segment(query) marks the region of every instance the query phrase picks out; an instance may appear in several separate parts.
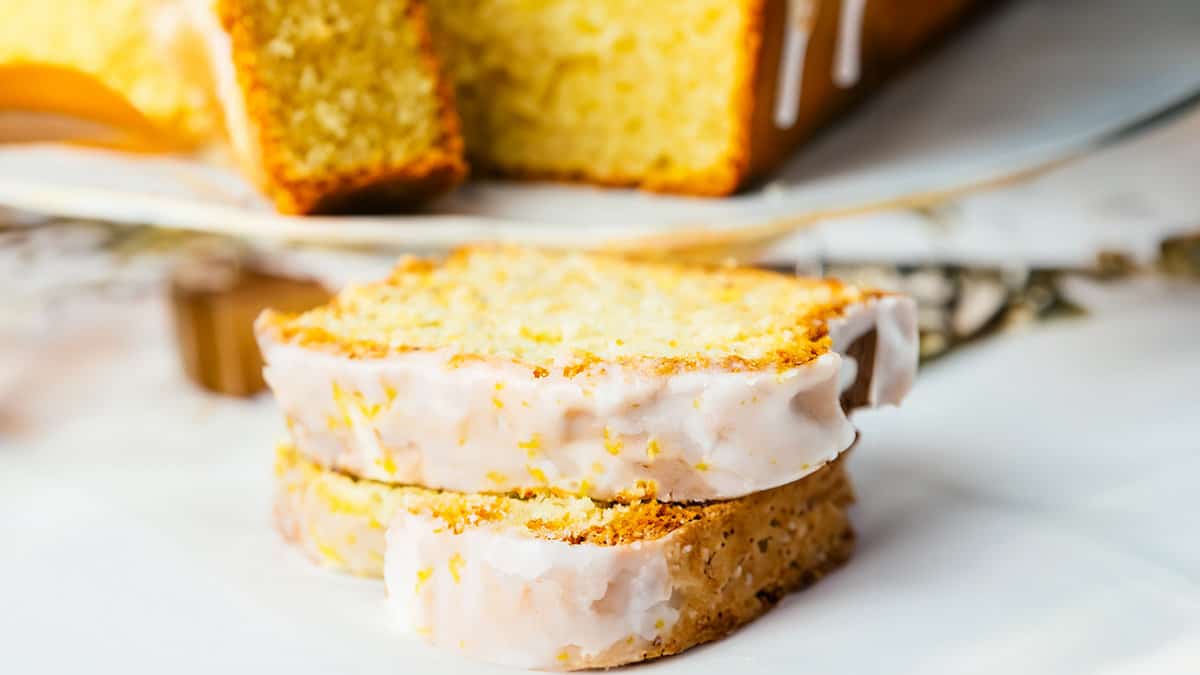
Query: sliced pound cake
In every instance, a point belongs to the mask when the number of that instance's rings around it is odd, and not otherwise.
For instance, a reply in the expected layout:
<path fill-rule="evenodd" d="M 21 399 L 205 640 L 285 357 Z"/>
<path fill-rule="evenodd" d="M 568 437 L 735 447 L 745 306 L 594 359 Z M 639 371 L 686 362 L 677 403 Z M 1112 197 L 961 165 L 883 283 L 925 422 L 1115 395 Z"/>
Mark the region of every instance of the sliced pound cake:
<path fill-rule="evenodd" d="M 389 601 L 408 631 L 429 641 L 484 660 L 513 666 L 552 670 L 609 667 L 675 653 L 721 637 L 765 612 L 785 593 L 802 588 L 850 558 L 854 538 L 845 511 L 854 498 L 840 458 L 802 480 L 736 500 L 698 505 L 677 505 L 657 503 L 601 504 L 586 498 L 465 495 L 356 479 L 319 467 L 286 445 L 277 455 L 277 521 L 283 533 L 324 565 L 386 579 Z"/>
<path fill-rule="evenodd" d="M 429 0 L 435 41 L 456 86 L 471 161 L 508 175 L 572 179 L 699 195 L 725 195 L 774 168 L 801 142 L 905 64 L 981 0 L 694 0 L 687 2 L 646 2 L 642 0 Z"/>
<path fill-rule="evenodd" d="M 509 248 L 477 248 L 460 251 L 441 264 L 409 258 L 385 281 L 346 288 L 328 305 L 300 314 L 263 313 L 255 326 L 267 366 L 264 374 L 282 409 L 296 450 L 323 466 L 372 480 L 468 492 L 573 494 L 608 500 L 696 501 L 739 497 L 799 480 L 838 456 L 856 437 L 845 408 L 899 402 L 912 383 L 917 355 L 915 312 L 912 301 L 875 290 L 748 269 L 702 268 L 634 262 L 603 256 Z"/>
<path fill-rule="evenodd" d="M 243 167 L 282 212 L 296 214 L 353 211 L 379 211 L 415 205 L 456 185 L 467 172 L 450 87 L 443 81 L 429 42 L 423 5 L 414 0 L 188 0 L 195 23 L 205 36 L 232 146 Z"/>

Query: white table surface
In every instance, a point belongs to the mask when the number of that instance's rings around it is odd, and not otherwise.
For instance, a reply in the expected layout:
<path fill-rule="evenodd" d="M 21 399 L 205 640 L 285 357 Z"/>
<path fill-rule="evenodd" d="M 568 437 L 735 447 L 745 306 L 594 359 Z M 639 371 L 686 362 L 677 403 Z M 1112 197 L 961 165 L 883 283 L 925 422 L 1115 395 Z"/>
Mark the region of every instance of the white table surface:
<path fill-rule="evenodd" d="M 850 464 L 861 496 L 853 516 L 861 538 L 856 556 L 846 567 L 726 640 L 636 669 L 638 673 L 1124 673 L 1198 673 L 1200 664 L 1200 289 L 1149 281 L 1077 290 L 1096 313 L 982 343 L 929 366 L 905 407 L 860 416 L 865 438 Z M 445 673 L 494 671 L 397 636 L 386 614 L 381 584 L 316 569 L 278 538 L 269 523 L 271 445 L 281 429 L 269 398 L 245 402 L 213 398 L 188 388 L 177 368 L 157 301 L 99 309 L 58 338 L 5 341 L 0 356 L 9 374 L 0 391 L 0 666 L 2 673 Z"/>

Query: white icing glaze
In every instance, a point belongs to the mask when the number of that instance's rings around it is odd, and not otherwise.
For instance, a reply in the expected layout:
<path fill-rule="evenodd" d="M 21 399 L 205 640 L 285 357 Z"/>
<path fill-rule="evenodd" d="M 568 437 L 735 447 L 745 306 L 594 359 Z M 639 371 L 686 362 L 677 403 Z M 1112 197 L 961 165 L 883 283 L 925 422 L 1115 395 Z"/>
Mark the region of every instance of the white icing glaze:
<path fill-rule="evenodd" d="M 556 373 L 536 379 L 528 368 L 505 362 L 473 361 L 449 367 L 450 353 L 412 352 L 381 359 L 353 360 L 264 340 L 265 375 L 286 415 L 296 447 L 319 463 L 369 478 L 470 492 L 550 486 L 599 498 L 611 498 L 643 481 L 655 481 L 662 499 L 693 500 L 735 497 L 789 482 L 808 474 L 849 446 L 855 433 L 837 402 L 840 355 L 830 353 L 803 367 L 784 372 L 686 372 L 674 375 L 649 374 L 617 366 L 568 378 Z"/>
<path fill-rule="evenodd" d="M 862 34 L 867 0 L 842 0 L 838 39 L 835 57 L 833 80 L 839 87 L 848 88 L 855 86 L 859 82 L 861 66 Z"/>
<path fill-rule="evenodd" d="M 915 377 L 919 354 L 919 341 L 915 300 L 904 296 L 886 296 L 830 322 L 829 329 L 834 351 L 845 352 L 852 343 L 872 329 L 876 330 L 876 342 L 874 364 L 868 398 L 869 406 L 898 405 L 911 388 Z M 847 356 L 843 361 L 843 369 L 847 374 L 842 377 L 842 390 L 847 389 L 858 375 L 859 364 Z"/>
<path fill-rule="evenodd" d="M 856 434 L 837 400 L 849 381 L 842 381 L 843 357 L 837 352 L 875 325 L 879 337 L 871 391 L 872 403 L 897 403 L 911 384 L 916 364 L 915 306 L 907 299 L 890 297 L 851 308 L 830 327 L 836 350 L 800 367 L 781 372 L 696 371 L 665 375 L 612 365 L 568 378 L 556 372 L 537 379 L 528 368 L 506 361 L 471 360 L 450 366 L 452 355 L 444 352 L 408 352 L 377 359 L 352 359 L 275 341 L 260 333 L 266 378 L 288 420 L 292 439 L 299 451 L 323 465 L 374 480 L 472 492 L 551 487 L 606 500 L 637 489 L 639 482 L 654 481 L 660 500 L 689 501 L 739 497 L 803 478 L 850 446 Z"/>
<path fill-rule="evenodd" d="M 458 649 L 476 658 L 508 666 L 553 670 L 575 666 L 580 660 L 606 651 L 628 649 L 631 661 L 646 643 L 669 630 L 679 617 L 678 609 L 672 604 L 673 588 L 665 553 L 671 534 L 656 540 L 616 546 L 575 544 L 536 538 L 518 531 L 483 525 L 454 534 L 438 519 L 402 510 L 388 527 L 384 569 L 389 601 L 404 630 L 440 646 Z"/>
<path fill-rule="evenodd" d="M 786 24 L 777 83 L 777 92 L 775 100 L 774 121 L 776 126 L 783 129 L 791 128 L 797 122 L 803 86 L 804 69 L 808 46 L 815 15 L 813 0 L 788 0 Z"/>

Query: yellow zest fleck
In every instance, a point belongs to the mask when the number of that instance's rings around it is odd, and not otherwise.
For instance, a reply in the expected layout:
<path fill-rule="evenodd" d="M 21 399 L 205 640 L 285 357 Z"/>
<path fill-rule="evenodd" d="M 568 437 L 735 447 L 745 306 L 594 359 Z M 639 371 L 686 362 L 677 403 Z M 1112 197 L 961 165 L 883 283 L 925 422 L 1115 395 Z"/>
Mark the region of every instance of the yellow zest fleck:
<path fill-rule="evenodd" d="M 807 470 L 809 469 L 811 465 L 807 463 L 803 463 L 801 466 L 802 471 L 803 470 Z"/>
<path fill-rule="evenodd" d="M 567 661 L 569 658 L 568 652 L 564 651 L 559 653 L 556 657 L 558 661 L 563 662 Z"/>
<path fill-rule="evenodd" d="M 699 397 L 698 397 L 693 400 L 693 407 L 698 410 L 701 406 L 701 402 Z"/>
<path fill-rule="evenodd" d="M 385 455 L 375 460 L 375 464 L 390 475 L 394 475 L 397 469 L 396 463 L 390 455 Z"/>
<path fill-rule="evenodd" d="M 368 522 L 369 527 L 373 529 L 380 530 L 384 530 L 385 528 L 384 524 L 376 518 L 374 516 L 370 516 Z"/>
<path fill-rule="evenodd" d="M 592 465 L 592 472 L 597 474 L 601 474 L 606 471 L 605 467 L 602 463 L 598 462 L 594 462 Z"/>
<path fill-rule="evenodd" d="M 653 459 L 661 453 L 661 447 L 659 441 L 655 438 L 651 438 L 647 444 L 647 456 L 649 459 Z"/>
<path fill-rule="evenodd" d="M 339 420 L 335 416 L 331 415 L 327 415 L 326 420 L 326 426 L 328 430 L 332 431 L 336 430 L 339 426 Z"/>
<path fill-rule="evenodd" d="M 490 471 L 486 473 L 486 478 L 491 481 L 498 484 L 506 484 L 508 480 L 506 475 L 500 472 L 496 471 Z"/>
<path fill-rule="evenodd" d="M 535 432 L 528 440 L 518 442 L 518 448 L 525 450 L 529 458 L 535 457 L 538 453 L 541 447 L 541 435 Z"/>
<path fill-rule="evenodd" d="M 370 550 L 366 552 L 368 556 L 374 562 L 382 564 L 384 560 L 383 554 L 377 551 Z"/>
<path fill-rule="evenodd" d="M 527 408 L 531 406 L 530 405 L 528 401 L 524 400 L 522 400 L 521 403 L 522 406 Z"/>
<path fill-rule="evenodd" d="M 461 573 L 465 564 L 465 560 L 460 553 L 456 552 L 448 561 L 448 567 L 453 579 L 456 584 L 461 582 Z"/>
<path fill-rule="evenodd" d="M 655 627 L 657 630 L 661 630 L 665 627 L 665 623 L 663 619 L 656 620 Z"/>
<path fill-rule="evenodd" d="M 352 532 L 347 534 L 346 541 L 349 546 L 354 546 L 357 542 L 357 536 Z"/>
<path fill-rule="evenodd" d="M 735 302 L 741 298 L 741 294 L 736 288 L 728 287 L 719 290 L 714 294 L 715 298 L 718 302 L 726 303 Z"/>
<path fill-rule="evenodd" d="M 460 649 L 464 649 L 465 647 L 465 640 L 461 639 L 458 642 L 458 648 Z"/>
<path fill-rule="evenodd" d="M 582 479 L 579 483 L 579 493 L 581 496 L 585 496 L 589 494 L 593 486 L 587 479 Z"/>
<path fill-rule="evenodd" d="M 502 391 L 504 388 L 504 384 L 501 382 L 496 382 L 494 386 L 495 391 Z"/>
<path fill-rule="evenodd" d="M 539 343 L 552 344 L 556 344 L 562 342 L 562 337 L 561 333 L 548 331 L 535 331 L 526 326 L 522 326 L 519 331 L 520 336 Z"/>
<path fill-rule="evenodd" d="M 385 395 L 386 401 L 388 405 L 391 405 L 395 400 L 397 396 L 397 390 L 393 387 L 385 383 L 382 383 L 382 388 Z"/>
<path fill-rule="evenodd" d="M 531 465 L 527 465 L 526 468 L 528 472 L 539 484 L 544 485 L 548 483 L 547 477 L 543 470 L 537 467 Z"/>
<path fill-rule="evenodd" d="M 709 470 L 709 465 L 705 462 L 700 462 L 695 465 L 696 469 L 703 472 Z"/>
<path fill-rule="evenodd" d="M 316 544 L 319 552 L 326 560 L 341 564 L 345 564 L 345 560 L 337 550 L 331 546 L 318 541 Z"/>
<path fill-rule="evenodd" d="M 492 400 L 493 405 L 498 409 L 502 409 L 504 407 L 504 403 L 497 397 L 493 395 Z"/>
<path fill-rule="evenodd" d="M 414 593 L 419 593 L 427 581 L 432 577 L 433 569 L 429 567 L 417 570 L 416 577 L 416 581 L 414 589 Z"/>
<path fill-rule="evenodd" d="M 623 443 L 619 438 L 615 438 L 611 433 L 610 429 L 606 426 L 604 429 L 604 446 L 608 453 L 615 456 L 619 454 L 623 447 Z"/>
<path fill-rule="evenodd" d="M 431 627 L 427 626 L 420 626 L 415 629 L 416 633 L 424 637 L 428 637 L 432 635 L 432 631 Z"/>
<path fill-rule="evenodd" d="M 635 639 L 633 636 L 629 636 L 626 640 L 626 644 L 632 645 L 633 644 Z"/>
<path fill-rule="evenodd" d="M 349 414 L 349 409 L 347 405 L 347 397 L 345 392 L 336 381 L 331 382 L 332 398 L 338 411 L 342 415 L 341 421 L 345 428 L 349 429 L 353 428 L 353 421 Z"/>

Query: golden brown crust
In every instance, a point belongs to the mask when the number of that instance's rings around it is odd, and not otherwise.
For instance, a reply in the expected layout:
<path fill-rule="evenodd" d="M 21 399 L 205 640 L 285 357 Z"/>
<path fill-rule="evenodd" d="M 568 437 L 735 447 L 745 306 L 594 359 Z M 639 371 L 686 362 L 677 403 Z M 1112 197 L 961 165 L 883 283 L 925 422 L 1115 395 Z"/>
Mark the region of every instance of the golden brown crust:
<path fill-rule="evenodd" d="M 296 179 L 290 177 L 282 140 L 272 130 L 270 92 L 256 66 L 255 37 L 252 32 L 252 19 L 238 0 L 223 0 L 217 4 L 218 17 L 233 43 L 233 61 L 244 96 L 246 113 L 255 137 L 257 157 L 249 158 L 256 165 L 247 168 L 282 214 L 305 214 L 383 211 L 399 207 L 408 208 L 451 189 L 465 178 L 468 168 L 463 158 L 463 143 L 451 87 L 441 73 L 437 58 L 433 51 L 423 4 L 411 2 L 405 18 L 417 36 L 421 63 L 430 78 L 437 83 L 435 90 L 439 106 L 440 144 L 419 161 L 401 165 L 383 164 L 364 165 L 351 172 L 332 173 L 317 179 Z"/>
<path fill-rule="evenodd" d="M 638 268 L 679 275 L 688 274 L 718 275 L 749 284 L 762 280 L 824 286 L 832 291 L 829 302 L 814 302 L 803 308 L 796 307 L 794 320 L 785 327 L 791 337 L 760 358 L 749 358 L 733 353 L 717 356 L 702 353 L 667 356 L 643 355 L 605 359 L 576 349 L 569 362 L 557 364 L 556 371 L 565 377 L 600 371 L 607 365 L 617 365 L 642 372 L 663 375 L 706 369 L 734 372 L 753 371 L 782 371 L 807 364 L 829 351 L 828 322 L 842 316 L 850 307 L 888 295 L 880 290 L 851 288 L 834 279 L 806 280 L 768 270 L 742 267 L 733 268 L 715 265 L 690 265 L 661 261 L 631 261 L 621 256 L 596 253 L 589 256 L 600 264 L 612 264 L 622 268 L 612 270 L 612 275 L 631 274 Z M 393 339 L 383 342 L 357 337 L 351 339 L 310 322 L 298 321 L 299 315 L 268 311 L 259 317 L 255 327 L 262 339 L 333 353 L 352 359 L 377 359 L 408 352 L 429 351 L 432 347 L 398 344 Z M 393 283 L 402 276 L 434 274 L 439 266 L 411 258 L 401 261 L 391 276 L 380 284 Z M 463 266 L 474 251 L 489 250 L 506 251 L 505 247 L 463 247 L 452 253 L 441 267 Z M 496 357 L 462 352 L 453 357 L 450 366 L 459 366 L 472 361 L 488 361 Z M 545 364 L 512 359 L 513 363 L 530 368 L 538 378 L 549 374 Z M 339 316 L 341 298 L 336 298 L 332 303 L 313 311 Z M 560 255 L 545 251 L 546 256 Z"/>
<path fill-rule="evenodd" d="M 381 575 L 382 566 L 353 567 L 346 560 L 360 558 L 354 547 L 374 554 L 368 558 L 381 563 L 384 543 L 381 532 L 401 508 L 436 517 L 455 533 L 487 523 L 502 522 L 533 537 L 576 545 L 617 546 L 653 541 L 672 535 L 672 546 L 682 549 L 691 544 L 708 545 L 705 539 L 719 532 L 724 539 L 731 525 L 756 524 L 747 534 L 762 530 L 770 535 L 780 528 L 787 530 L 787 520 L 803 514 L 821 504 L 830 504 L 840 509 L 854 501 L 844 466 L 847 452 L 798 481 L 735 499 L 700 503 L 666 503 L 649 500 L 630 503 L 601 502 L 582 497 L 523 497 L 500 494 L 464 494 L 419 487 L 391 485 L 340 473 L 321 467 L 285 445 L 277 453 L 276 474 L 279 479 L 276 508 L 279 527 L 287 538 L 301 544 L 318 559 L 360 574 Z M 348 531 L 355 527 L 364 530 L 347 549 L 339 536 L 325 536 L 337 530 Z M 324 543 L 329 543 L 337 555 L 320 550 Z M 789 531 L 798 538 L 804 531 L 795 526 Z M 523 508 L 538 503 L 546 508 Z"/>
<path fill-rule="evenodd" d="M 605 668 L 676 654 L 703 643 L 720 639 L 768 611 L 786 594 L 804 589 L 849 560 L 854 550 L 854 534 L 846 510 L 854 500 L 852 488 L 840 466 L 825 469 L 829 492 L 809 500 L 797 495 L 798 482 L 737 500 L 712 518 L 676 531 L 667 554 L 668 565 L 680 606 L 680 618 L 663 637 L 630 645 L 618 644 L 603 653 L 571 663 L 568 669 Z M 800 484 L 822 474 L 814 474 Z"/>

